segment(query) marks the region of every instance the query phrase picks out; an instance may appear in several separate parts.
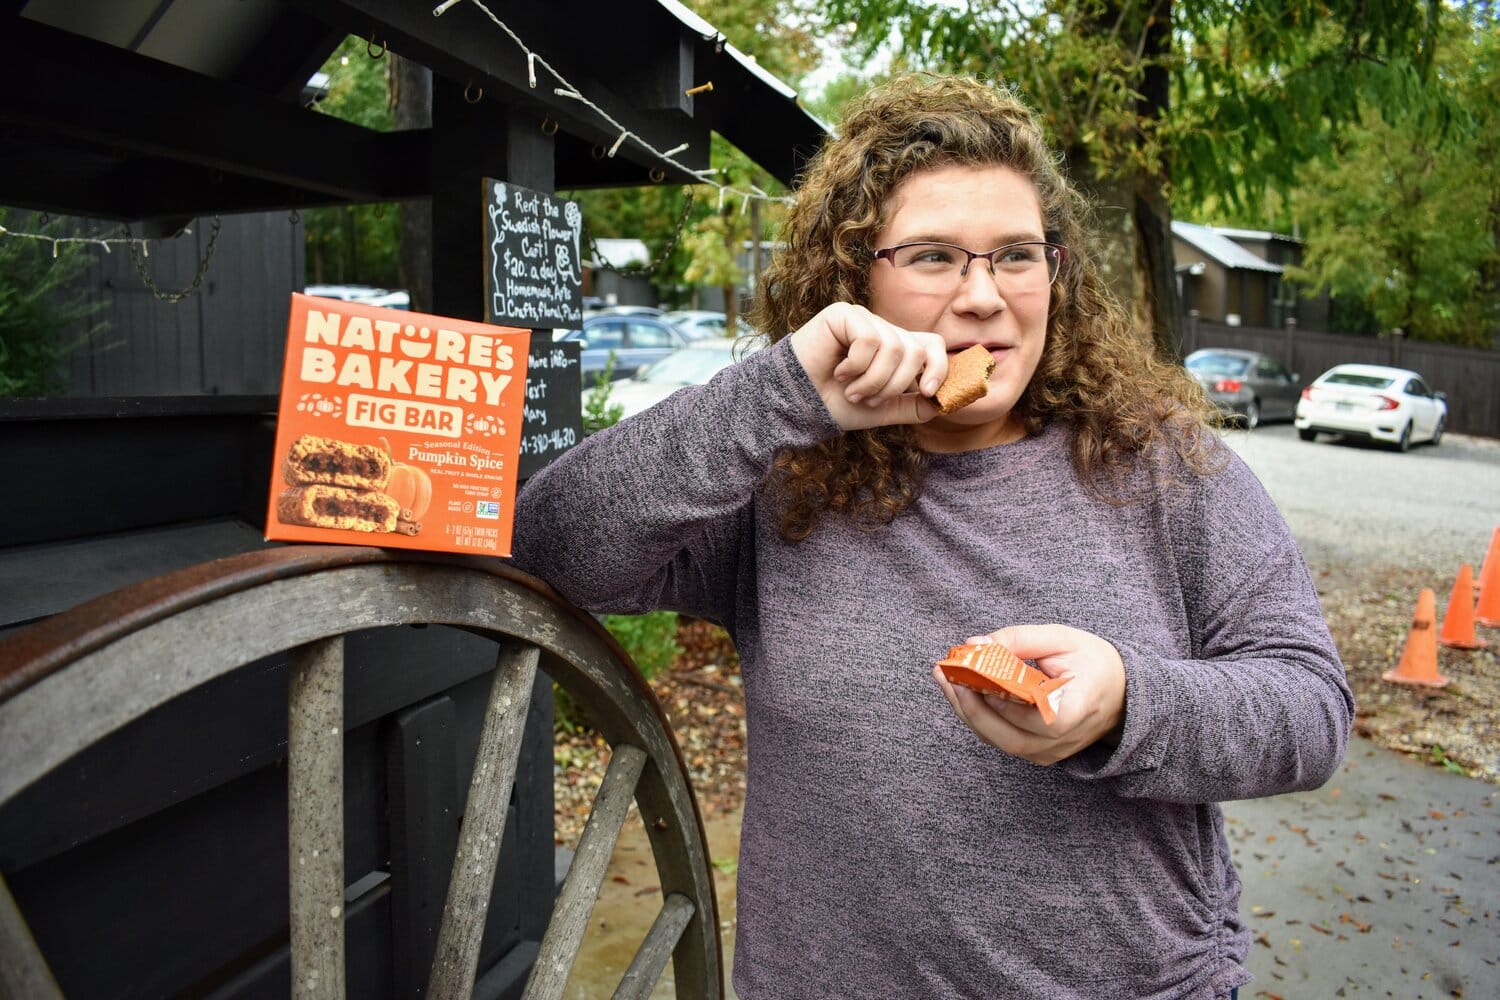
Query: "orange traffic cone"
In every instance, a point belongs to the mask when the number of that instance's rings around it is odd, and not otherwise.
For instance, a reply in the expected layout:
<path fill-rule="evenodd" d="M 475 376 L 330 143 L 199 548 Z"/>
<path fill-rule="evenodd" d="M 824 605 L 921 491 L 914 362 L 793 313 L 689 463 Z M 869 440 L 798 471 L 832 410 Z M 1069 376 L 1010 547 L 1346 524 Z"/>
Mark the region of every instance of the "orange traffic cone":
<path fill-rule="evenodd" d="M 1488 642 L 1475 636 L 1473 601 L 1473 580 L 1472 569 L 1469 564 L 1463 564 L 1460 569 L 1445 614 L 1438 641 L 1443 646 L 1462 649 L 1477 649 L 1486 647 Z"/>
<path fill-rule="evenodd" d="M 1400 683 L 1442 688 L 1449 683 L 1449 678 L 1439 675 L 1437 668 L 1437 647 L 1435 629 L 1435 592 L 1430 588 L 1425 588 L 1420 592 L 1415 613 L 1401 658 L 1396 668 L 1383 674 L 1385 680 Z"/>
<path fill-rule="evenodd" d="M 1475 618 L 1480 624 L 1493 627 L 1500 627 L 1500 528 L 1496 528 L 1492 536 L 1480 573 L 1478 597 L 1475 610 Z"/>

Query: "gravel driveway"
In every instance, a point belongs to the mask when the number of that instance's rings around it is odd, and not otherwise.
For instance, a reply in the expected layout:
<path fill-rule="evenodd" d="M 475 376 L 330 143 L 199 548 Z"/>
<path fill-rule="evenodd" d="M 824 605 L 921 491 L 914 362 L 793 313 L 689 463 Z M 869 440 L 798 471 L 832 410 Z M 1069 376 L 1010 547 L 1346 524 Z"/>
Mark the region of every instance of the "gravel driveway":
<path fill-rule="evenodd" d="M 1441 623 L 1461 564 L 1469 563 L 1477 576 L 1493 533 L 1500 524 L 1500 441 L 1448 434 L 1439 447 L 1419 446 L 1405 453 L 1324 438 L 1303 443 L 1290 425 L 1262 426 L 1254 431 L 1226 431 L 1223 438 L 1252 468 L 1286 517 L 1305 554 L 1357 700 L 1357 730 L 1384 746 L 1418 755 L 1496 784 L 1500 781 L 1500 629 L 1480 629 L 1491 648 L 1478 651 L 1439 649 L 1439 671 L 1453 682 L 1439 691 L 1384 682 L 1380 675 L 1398 662 L 1421 588 L 1434 589 Z"/>
<path fill-rule="evenodd" d="M 1316 442 L 1301 442 L 1291 424 L 1263 426 L 1252 432 L 1226 431 L 1223 438 L 1256 473 L 1289 522 L 1311 566 L 1342 569 L 1353 566 L 1382 566 L 1430 569 L 1437 575 L 1433 587 L 1445 598 L 1460 564 L 1468 561 L 1477 573 L 1493 531 L 1500 526 L 1500 441 L 1447 434 L 1438 447 L 1416 446 L 1407 454 L 1320 437 Z"/>

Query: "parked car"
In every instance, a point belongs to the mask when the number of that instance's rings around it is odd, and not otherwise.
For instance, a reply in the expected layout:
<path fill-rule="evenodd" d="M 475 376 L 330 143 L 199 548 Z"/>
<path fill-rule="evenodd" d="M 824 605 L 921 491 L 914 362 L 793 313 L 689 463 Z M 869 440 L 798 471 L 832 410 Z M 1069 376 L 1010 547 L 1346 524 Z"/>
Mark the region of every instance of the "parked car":
<path fill-rule="evenodd" d="M 659 317 L 663 315 L 665 311 L 658 307 L 639 305 L 618 304 L 614 305 L 602 305 L 586 311 L 586 315 L 641 315 Z"/>
<path fill-rule="evenodd" d="M 1300 376 L 1287 370 L 1276 360 L 1259 352 L 1232 349 L 1208 348 L 1192 352 L 1185 360 L 1185 366 L 1203 387 L 1208 397 L 1224 414 L 1235 418 L 1247 428 L 1253 429 L 1264 419 L 1293 419 L 1301 390 Z"/>
<path fill-rule="evenodd" d="M 609 403 L 623 405 L 622 419 L 648 409 L 685 386 L 705 384 L 717 373 L 760 347 L 759 342 L 720 338 L 706 338 L 698 340 L 645 368 L 632 377 L 612 383 L 609 389 Z M 585 388 L 585 402 L 600 389 Z"/>
<path fill-rule="evenodd" d="M 562 334 L 557 340 L 579 342 L 581 346 L 581 374 L 585 385 L 605 370 L 612 352 L 615 356 L 612 378 L 620 379 L 633 375 L 639 368 L 652 363 L 685 346 L 689 342 L 674 326 L 656 317 L 625 314 L 604 314 L 585 318 L 582 327 Z"/>
<path fill-rule="evenodd" d="M 1439 444 L 1446 425 L 1447 409 L 1445 393 L 1432 391 L 1418 373 L 1406 369 L 1360 364 L 1340 364 L 1328 370 L 1302 391 L 1294 422 L 1302 441 L 1312 441 L 1321 432 L 1391 444 L 1403 452 L 1419 440 Z"/>
<path fill-rule="evenodd" d="M 725 337 L 727 332 L 727 318 L 725 313 L 721 312 L 701 310 L 676 310 L 665 313 L 662 318 L 676 326 L 690 341 L 707 337 Z M 743 329 L 743 323 L 736 324 Z"/>
<path fill-rule="evenodd" d="M 363 304 L 398 309 L 410 309 L 410 296 L 406 290 L 395 290 L 363 285 L 309 285 L 302 290 L 308 295 L 357 302 Z"/>

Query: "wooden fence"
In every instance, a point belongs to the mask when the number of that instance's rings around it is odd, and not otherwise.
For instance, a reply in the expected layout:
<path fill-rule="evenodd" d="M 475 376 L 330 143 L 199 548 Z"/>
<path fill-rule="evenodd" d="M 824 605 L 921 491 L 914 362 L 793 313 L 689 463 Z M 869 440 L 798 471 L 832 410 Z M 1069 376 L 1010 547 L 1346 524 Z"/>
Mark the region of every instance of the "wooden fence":
<path fill-rule="evenodd" d="M 1448 429 L 1459 433 L 1500 438 L 1500 351 L 1477 349 L 1408 340 L 1398 336 L 1382 337 L 1303 331 L 1291 322 L 1285 330 L 1227 325 L 1203 320 L 1192 311 L 1185 326 L 1184 353 L 1209 346 L 1253 350 L 1268 354 L 1301 376 L 1304 385 L 1338 363 L 1358 363 L 1389 365 L 1417 371 L 1433 389 L 1446 393 L 1449 412 Z"/>
<path fill-rule="evenodd" d="M 133 255 L 123 250 L 97 255 L 94 266 L 79 281 L 88 300 L 99 305 L 98 327 L 86 335 L 63 364 L 63 395 L 75 397 L 116 397 L 274 394 L 279 390 L 290 292 L 302 289 L 305 255 L 303 222 L 285 212 L 224 215 L 215 241 L 212 217 L 193 220 L 190 235 L 151 242 L 150 255 L 140 262 L 159 289 L 169 293 L 189 289 L 205 260 L 207 264 L 197 291 L 176 302 L 165 301 L 144 284 Z M 84 333 L 84 323 L 72 335 Z"/>

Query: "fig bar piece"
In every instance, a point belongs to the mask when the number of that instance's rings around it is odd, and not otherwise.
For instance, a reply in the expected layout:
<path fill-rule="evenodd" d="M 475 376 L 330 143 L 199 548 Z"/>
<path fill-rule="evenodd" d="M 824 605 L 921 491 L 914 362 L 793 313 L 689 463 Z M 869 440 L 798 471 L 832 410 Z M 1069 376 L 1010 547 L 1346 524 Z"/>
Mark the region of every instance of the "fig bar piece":
<path fill-rule="evenodd" d="M 997 643 L 955 646 L 937 665 L 948 680 L 986 693 L 996 694 L 1013 701 L 1035 705 L 1045 723 L 1050 724 L 1056 719 L 1056 711 L 1069 677 L 1050 678 L 1041 671 L 1023 662 L 1004 646 Z"/>
<path fill-rule="evenodd" d="M 393 532 L 397 526 L 399 506 L 395 500 L 380 492 L 350 489 L 318 484 L 285 489 L 278 497 L 277 516 L 281 523 L 314 527 L 370 532 Z"/>
<path fill-rule="evenodd" d="M 949 358 L 948 374 L 933 396 L 940 413 L 948 414 L 983 398 L 987 392 L 989 379 L 995 367 L 994 358 L 984 346 L 976 344 Z"/>
<path fill-rule="evenodd" d="M 388 453 L 372 445 L 360 444 L 304 433 L 290 446 L 283 465 L 283 477 L 289 486 L 319 484 L 365 490 L 382 490 L 391 476 L 392 461 Z"/>

